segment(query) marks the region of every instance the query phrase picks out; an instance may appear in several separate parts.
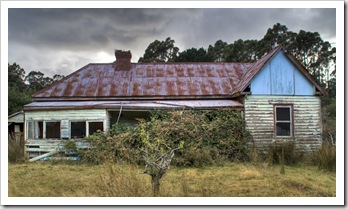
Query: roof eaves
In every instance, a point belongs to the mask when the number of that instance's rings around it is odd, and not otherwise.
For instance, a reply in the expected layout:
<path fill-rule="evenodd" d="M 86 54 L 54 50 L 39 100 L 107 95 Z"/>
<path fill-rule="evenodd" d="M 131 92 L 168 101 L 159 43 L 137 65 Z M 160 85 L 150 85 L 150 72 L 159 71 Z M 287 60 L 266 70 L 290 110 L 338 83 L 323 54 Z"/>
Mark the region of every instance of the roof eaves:
<path fill-rule="evenodd" d="M 286 55 L 293 64 L 300 70 L 313 85 L 325 96 L 329 96 L 327 91 L 319 84 L 315 81 L 315 80 L 309 73 L 307 69 L 303 66 L 301 62 L 292 55 L 290 54 L 285 53 Z"/>
<path fill-rule="evenodd" d="M 264 56 L 253 64 L 241 79 L 238 84 L 237 84 L 235 89 L 232 93 L 232 96 L 238 95 L 246 89 L 248 85 L 250 85 L 252 79 L 262 70 L 264 66 L 268 64 L 271 59 L 283 48 L 280 44 L 279 46 L 274 49 L 266 55 Z M 261 66 L 253 68 L 259 63 L 261 63 L 264 62 Z"/>

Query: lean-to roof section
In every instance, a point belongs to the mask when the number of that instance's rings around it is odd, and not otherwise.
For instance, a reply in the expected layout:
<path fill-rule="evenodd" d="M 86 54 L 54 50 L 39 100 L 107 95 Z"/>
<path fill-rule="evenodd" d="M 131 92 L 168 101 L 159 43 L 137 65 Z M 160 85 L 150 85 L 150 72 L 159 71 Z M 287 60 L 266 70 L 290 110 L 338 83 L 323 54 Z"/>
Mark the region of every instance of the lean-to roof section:
<path fill-rule="evenodd" d="M 151 109 L 166 108 L 189 109 L 211 109 L 230 108 L 234 109 L 243 108 L 243 106 L 240 102 L 232 100 L 164 100 L 140 100 L 136 101 L 65 101 L 43 102 L 35 102 L 28 104 L 24 106 L 25 111 L 36 110 L 51 110 L 90 109 L 120 109 L 121 107 L 124 109 Z"/>

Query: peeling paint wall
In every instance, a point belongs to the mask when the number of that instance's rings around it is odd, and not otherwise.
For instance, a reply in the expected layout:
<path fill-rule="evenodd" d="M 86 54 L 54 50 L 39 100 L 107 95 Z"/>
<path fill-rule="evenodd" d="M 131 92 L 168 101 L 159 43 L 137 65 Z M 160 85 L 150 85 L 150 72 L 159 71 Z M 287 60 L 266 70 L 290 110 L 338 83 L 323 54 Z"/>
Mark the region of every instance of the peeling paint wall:
<path fill-rule="evenodd" d="M 255 147 L 262 149 L 267 148 L 273 140 L 296 140 L 297 150 L 310 150 L 319 148 L 321 141 L 322 124 L 321 121 L 321 105 L 320 98 L 315 96 L 269 96 L 249 95 L 245 100 L 245 115 L 246 125 L 253 135 Z M 283 137 L 275 136 L 274 119 L 274 105 L 278 104 L 288 104 L 293 106 L 293 117 L 292 121 L 293 125 L 293 136 L 289 137 Z"/>
<path fill-rule="evenodd" d="M 28 157 L 34 157 L 41 154 L 49 152 L 56 151 L 64 147 L 64 144 L 69 140 L 71 131 L 70 122 L 78 122 L 76 121 L 86 122 L 86 133 L 88 133 L 88 126 L 89 122 L 94 122 L 96 121 L 103 122 L 104 130 L 107 130 L 107 124 L 106 109 L 85 109 L 81 110 L 55 110 L 33 111 L 26 111 L 25 131 L 26 151 Z M 28 139 L 28 134 L 30 130 L 28 130 L 34 128 L 28 124 L 36 121 L 40 121 L 44 124 L 55 121 L 60 123 L 60 139 L 50 139 L 40 138 L 42 139 L 32 138 Z M 80 148 L 84 148 L 88 147 L 88 143 L 80 139 L 75 139 L 76 144 Z M 47 135 L 45 125 L 43 125 L 43 136 Z"/>

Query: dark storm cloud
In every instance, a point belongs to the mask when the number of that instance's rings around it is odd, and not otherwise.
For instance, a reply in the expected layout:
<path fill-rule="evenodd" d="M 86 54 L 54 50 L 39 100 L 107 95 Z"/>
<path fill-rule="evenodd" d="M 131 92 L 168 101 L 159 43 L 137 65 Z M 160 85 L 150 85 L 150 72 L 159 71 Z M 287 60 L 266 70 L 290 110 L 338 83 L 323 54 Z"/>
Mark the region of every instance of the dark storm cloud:
<path fill-rule="evenodd" d="M 207 39 L 214 40 L 221 37 L 221 39 L 228 41 L 233 41 L 239 39 L 258 39 L 256 40 L 262 39 L 266 33 L 268 28 L 271 28 L 274 24 L 279 23 L 287 26 L 289 30 L 298 33 L 300 29 L 313 32 L 318 31 L 326 34 L 325 38 L 330 38 L 335 37 L 335 9 L 230 9 L 224 8 L 226 9 L 208 9 L 204 10 L 204 17 L 206 17 L 204 23 L 201 28 L 201 32 L 203 35 L 205 30 L 210 32 L 206 34 Z"/>
<path fill-rule="evenodd" d="M 66 49 L 75 50 L 94 48 L 97 46 L 101 48 L 113 42 L 126 43 L 134 42 L 142 36 L 153 36 L 161 33 L 167 24 L 175 14 L 179 15 L 186 12 L 180 12 L 186 10 L 158 9 L 9 9 L 9 28 L 10 40 L 27 44 L 46 47 L 55 46 Z"/>
<path fill-rule="evenodd" d="M 109 44 L 111 40 L 117 40 L 117 42 L 126 43 L 134 41 L 139 34 L 152 32 L 159 33 L 155 25 L 161 25 L 161 19 L 160 14 L 150 14 L 140 9 L 48 9 L 9 9 L 9 29 L 10 39 L 25 44 L 31 44 L 37 46 L 50 47 L 54 46 L 60 48 L 74 50 L 78 50 L 98 47 L 101 48 Z"/>
<path fill-rule="evenodd" d="M 297 33 L 300 29 L 313 32 L 319 32 L 323 39 L 335 39 L 336 22 L 335 15 L 335 9 L 231 9 L 227 8 L 217 9 L 106 9 L 15 9 L 9 8 L 9 62 L 18 62 L 27 67 L 28 70 L 41 70 L 45 69 L 45 73 L 52 74 L 61 71 L 65 74 L 74 71 L 90 62 L 113 61 L 113 49 L 120 49 L 131 50 L 135 62 L 142 56 L 147 46 L 155 40 L 163 40 L 168 37 L 172 38 L 182 51 L 192 47 L 202 47 L 206 48 L 220 39 L 232 44 L 236 39 L 260 39 L 264 36 L 268 29 L 278 22 L 287 26 L 289 30 Z"/>

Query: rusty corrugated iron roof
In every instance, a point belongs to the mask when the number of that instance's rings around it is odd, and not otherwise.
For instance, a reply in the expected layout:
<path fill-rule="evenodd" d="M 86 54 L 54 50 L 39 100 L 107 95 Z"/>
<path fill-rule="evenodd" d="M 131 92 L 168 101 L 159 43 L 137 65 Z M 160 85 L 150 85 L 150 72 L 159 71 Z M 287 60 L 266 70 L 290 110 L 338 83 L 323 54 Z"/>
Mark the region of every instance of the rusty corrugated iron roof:
<path fill-rule="evenodd" d="M 101 98 L 154 97 L 206 96 L 217 96 L 222 95 L 226 96 L 230 94 L 252 63 L 131 63 L 131 70 L 115 70 L 113 63 L 105 64 L 90 64 L 71 74 L 62 80 L 32 95 L 34 100 L 39 99 L 74 99 L 79 100 L 79 98 Z"/>

